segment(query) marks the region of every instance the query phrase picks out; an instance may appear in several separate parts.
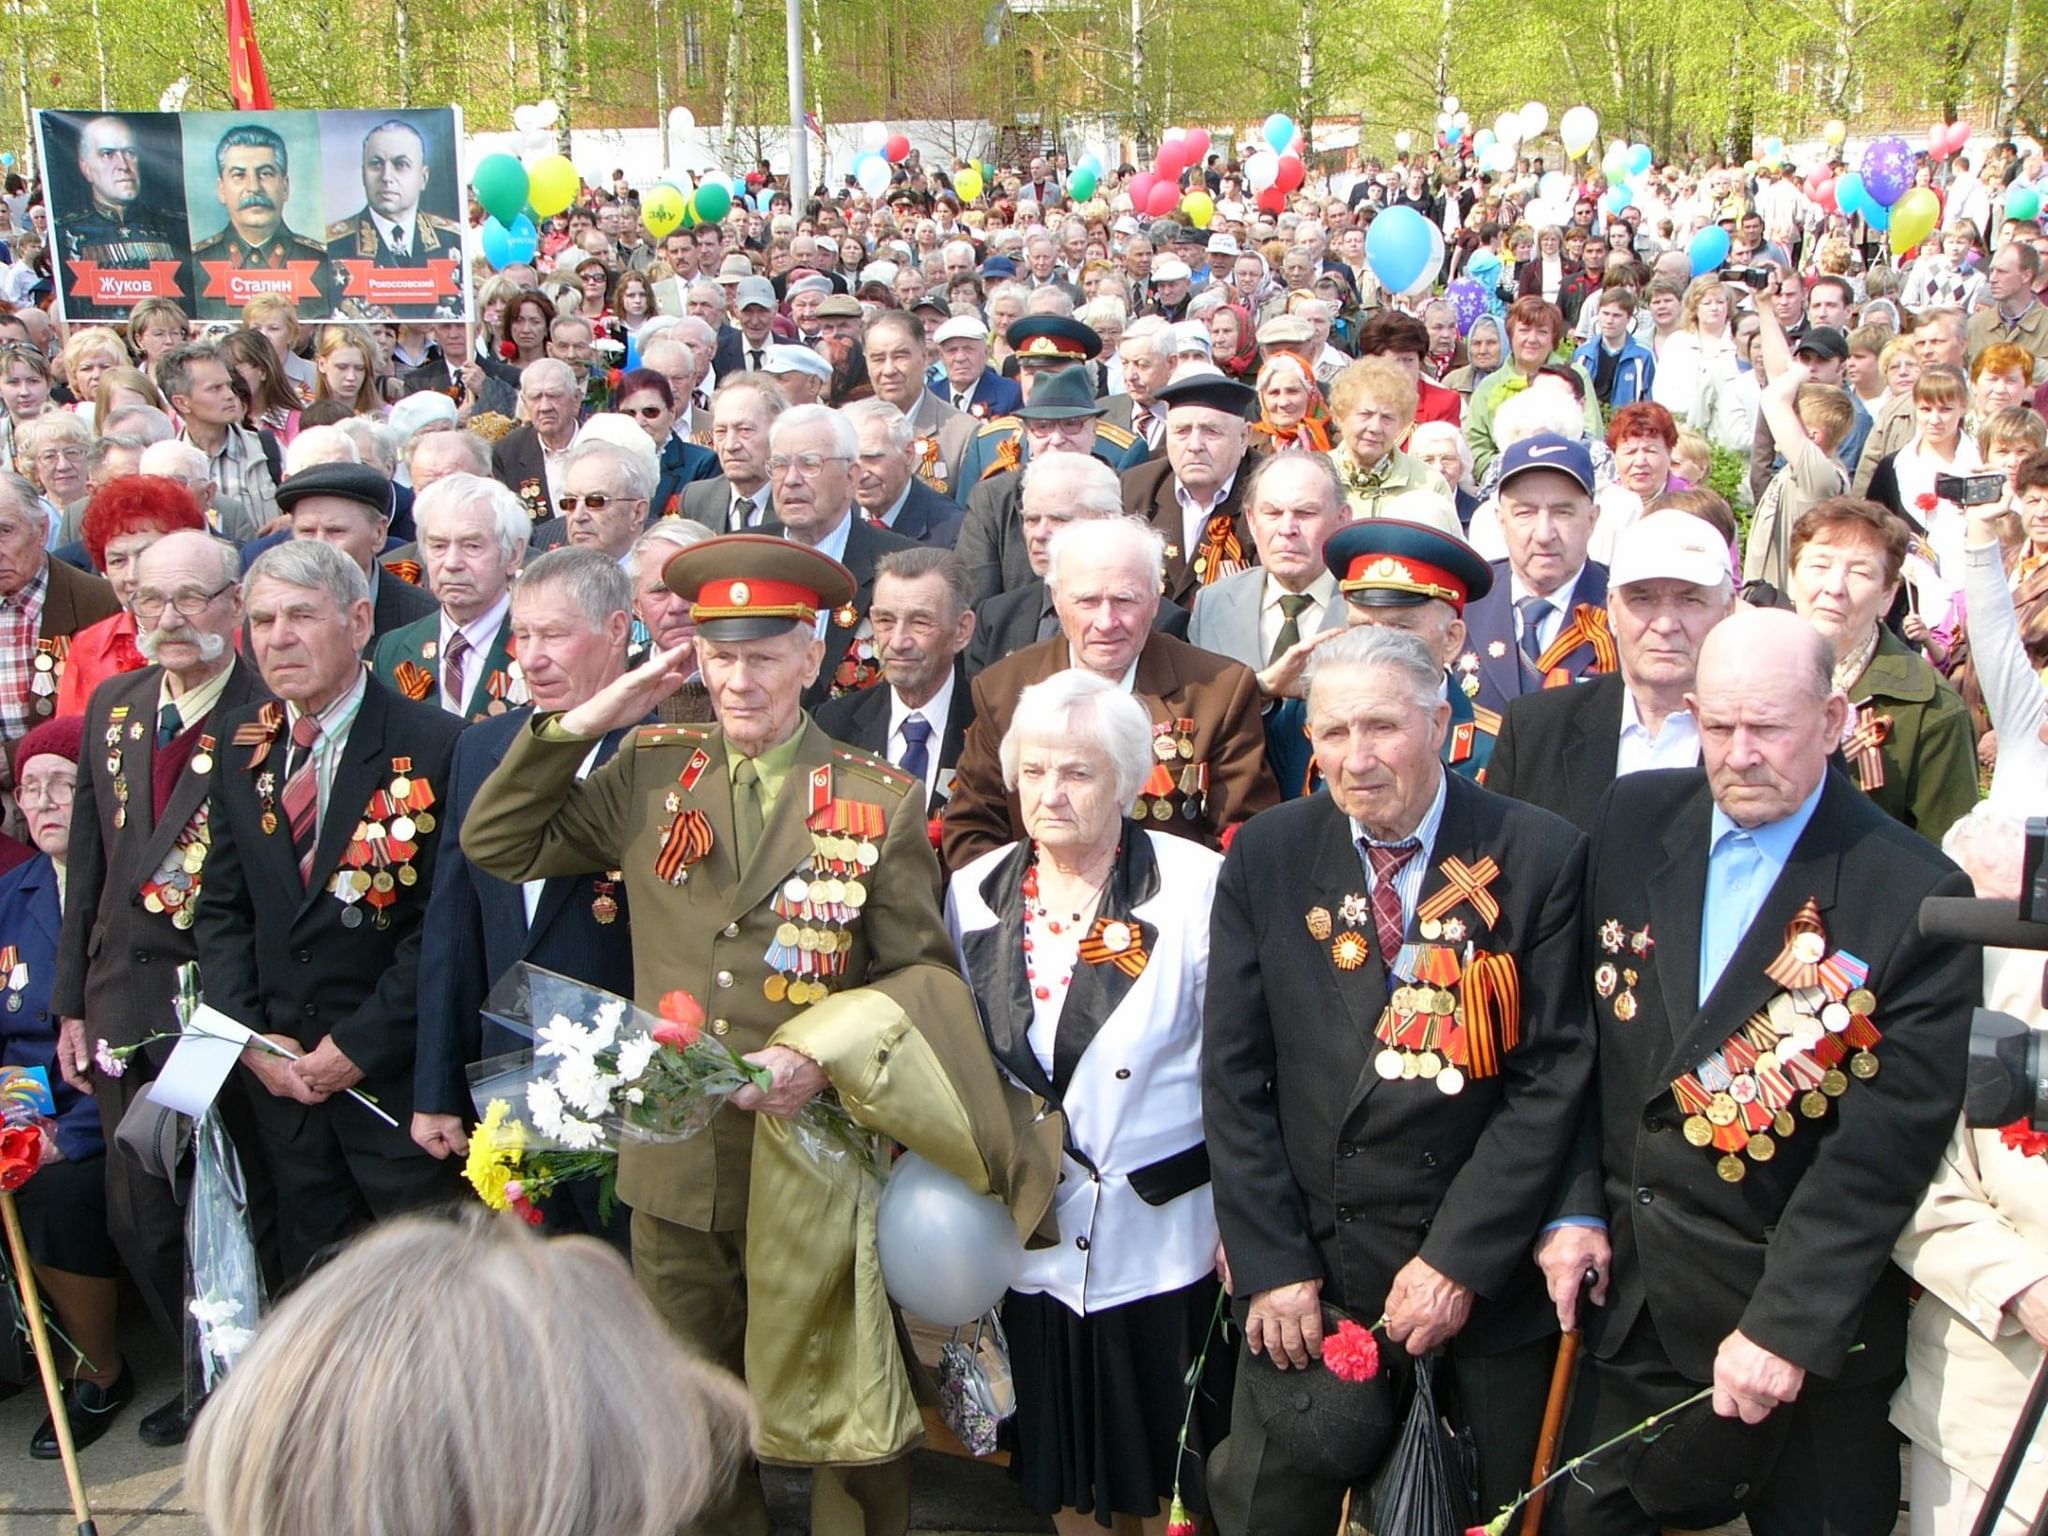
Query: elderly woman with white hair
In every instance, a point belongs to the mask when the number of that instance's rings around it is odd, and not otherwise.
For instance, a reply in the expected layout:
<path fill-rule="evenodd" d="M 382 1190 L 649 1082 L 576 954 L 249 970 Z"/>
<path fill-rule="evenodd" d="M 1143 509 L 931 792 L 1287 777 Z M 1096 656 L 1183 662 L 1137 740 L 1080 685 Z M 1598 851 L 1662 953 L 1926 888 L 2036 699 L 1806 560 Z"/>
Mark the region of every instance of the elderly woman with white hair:
<path fill-rule="evenodd" d="M 1206 1509 L 1202 1471 L 1230 1395 L 1229 1349 L 1209 1349 L 1195 1393 L 1186 1455 L 1176 1448 L 1190 1384 L 1218 1307 L 1220 1260 L 1202 1127 L 1200 1049 L 1208 956 L 1208 914 L 1221 857 L 1187 839 L 1151 830 L 1127 817 L 1154 767 L 1152 722 L 1143 706 L 1101 676 L 1069 669 L 1023 690 L 999 749 L 1004 781 L 1018 796 L 1027 836 L 977 856 L 952 878 L 947 915 L 994 1057 L 1006 1075 L 1065 1116 L 1064 1170 L 1056 1200 L 1059 1244 L 1030 1252 L 1003 1306 L 1016 1385 L 1014 1470 L 1026 1502 L 1070 1536 L 1097 1526 L 1162 1531 L 1176 1482 L 1190 1510 Z"/>

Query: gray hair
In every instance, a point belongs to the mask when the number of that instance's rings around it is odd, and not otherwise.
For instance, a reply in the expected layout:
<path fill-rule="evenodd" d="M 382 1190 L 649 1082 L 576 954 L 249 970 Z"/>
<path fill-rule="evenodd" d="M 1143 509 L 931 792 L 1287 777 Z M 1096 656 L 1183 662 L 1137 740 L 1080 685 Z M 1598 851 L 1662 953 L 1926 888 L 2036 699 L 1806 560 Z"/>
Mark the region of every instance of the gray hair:
<path fill-rule="evenodd" d="M 103 435 L 116 435 L 136 440 L 145 446 L 174 438 L 178 429 L 169 416 L 159 408 L 142 402 L 134 402 L 109 412 L 106 418 L 96 424 Z"/>
<path fill-rule="evenodd" d="M 1447 421 L 1417 422 L 1411 430 L 1407 451 L 1412 458 L 1428 444 L 1439 439 L 1453 446 L 1463 469 L 1458 484 L 1469 489 L 1474 458 L 1470 445 L 1457 425 Z"/>
<path fill-rule="evenodd" d="M 519 497 L 497 480 L 481 475 L 459 472 L 443 476 L 418 493 L 413 512 L 419 536 L 424 539 L 430 522 L 442 515 L 468 511 L 482 504 L 490 512 L 499 549 L 508 561 L 518 559 L 532 535 L 532 519 Z"/>
<path fill-rule="evenodd" d="M 601 631 L 611 614 L 631 613 L 632 583 L 617 561 L 601 550 L 566 546 L 544 553 L 527 565 L 512 586 L 513 601 L 539 591 L 559 591 L 571 599 L 593 633 Z"/>
<path fill-rule="evenodd" d="M 663 517 L 642 531 L 631 547 L 629 557 L 636 557 L 658 546 L 667 546 L 670 552 L 690 547 L 714 536 L 711 529 L 693 519 L 682 517 Z"/>
<path fill-rule="evenodd" d="M 685 290 L 685 299 L 715 299 L 722 313 L 728 308 L 726 290 L 715 280 L 700 278 L 689 283 Z"/>
<path fill-rule="evenodd" d="M 1412 701 L 1418 708 L 1432 712 L 1444 699 L 1444 666 L 1421 637 L 1403 630 L 1373 625 L 1349 628 L 1319 645 L 1308 659 L 1307 674 L 1312 706 L 1314 682 L 1324 673 L 1340 669 L 1381 667 L 1393 670 L 1408 684 Z"/>
<path fill-rule="evenodd" d="M 47 515 L 43 507 L 40 493 L 32 482 L 25 477 L 11 472 L 0 471 L 0 496 L 13 502 L 15 512 L 39 526 L 47 528 Z"/>
<path fill-rule="evenodd" d="M 307 427 L 299 432 L 285 448 L 283 460 L 286 479 L 311 466 L 330 463 L 361 464 L 361 454 L 353 439 L 336 424 Z"/>
<path fill-rule="evenodd" d="M 1100 750 L 1112 767 L 1119 804 L 1128 806 L 1139 794 L 1153 769 L 1152 722 L 1145 708 L 1113 682 L 1081 669 L 1071 667 L 1025 689 L 1018 695 L 1009 728 L 1000 743 L 999 758 L 1005 788 L 1016 789 L 1023 746 L 1027 740 L 1080 743 Z"/>
<path fill-rule="evenodd" d="M 361 568 L 340 549 L 322 540 L 291 538 L 264 551 L 249 568 L 242 581 L 243 601 L 248 601 L 257 583 L 267 578 L 295 588 L 326 593 L 334 600 L 337 610 L 345 615 L 356 602 L 368 602 L 371 597 L 368 578 Z"/>
<path fill-rule="evenodd" d="M 1099 565 L 1121 557 L 1138 557 L 1147 569 L 1148 590 L 1157 594 L 1163 582 L 1164 535 L 1147 523 L 1121 514 L 1073 521 L 1064 525 L 1054 533 L 1048 545 L 1046 581 L 1048 588 L 1057 594 L 1063 557 L 1070 555 L 1087 559 L 1090 565 Z"/>
<path fill-rule="evenodd" d="M 868 421 L 879 421 L 885 425 L 890 444 L 898 450 L 908 448 L 915 435 L 914 423 L 902 411 L 889 402 L 878 397 L 871 397 L 853 401 L 841 408 L 842 413 L 857 431 Z"/>
<path fill-rule="evenodd" d="M 779 452 L 792 434 L 822 426 L 830 435 L 832 452 L 850 461 L 858 455 L 858 437 L 852 422 L 839 411 L 821 404 L 807 404 L 791 407 L 778 416 L 770 430 L 769 441 L 771 452 Z"/>
<path fill-rule="evenodd" d="M 161 475 L 176 479 L 195 487 L 204 487 L 211 478 L 210 463 L 203 452 L 187 441 L 172 440 L 149 445 L 143 449 L 138 464 L 138 473 Z"/>
<path fill-rule="evenodd" d="M 77 447 L 89 447 L 93 434 L 82 418 L 74 412 L 60 409 L 51 409 L 22 425 L 17 432 L 17 450 L 22 458 L 31 458 L 45 447 L 65 442 Z"/>
<path fill-rule="evenodd" d="M 1246 483 L 1242 504 L 1248 509 L 1257 505 L 1264 482 L 1269 476 L 1282 473 L 1289 467 L 1304 467 L 1317 483 L 1317 489 L 1326 495 L 1330 509 L 1341 515 L 1348 515 L 1348 499 L 1346 489 L 1331 457 L 1322 453 L 1281 452 L 1263 456 Z"/>
<path fill-rule="evenodd" d="M 1116 517 L 1123 514 L 1122 487 L 1115 470 L 1091 454 L 1054 453 L 1035 456 L 1025 464 L 1020 485 L 1020 501 L 1051 495 L 1084 518 Z"/>
<path fill-rule="evenodd" d="M 529 384 L 538 389 L 553 389 L 573 395 L 577 392 L 575 373 L 566 362 L 550 357 L 543 357 L 526 364 L 520 373 L 519 391 L 524 396 Z"/>
<path fill-rule="evenodd" d="M 397 463 L 397 445 L 394 432 L 387 425 L 364 416 L 352 416 L 335 425 L 356 447 L 361 461 L 390 475 Z"/>
<path fill-rule="evenodd" d="M 1069 318 L 1074 315 L 1076 306 L 1072 296 L 1063 289 L 1049 284 L 1029 291 L 1025 312 L 1030 315 L 1041 315 L 1050 314 Z"/>
<path fill-rule="evenodd" d="M 753 394 L 766 412 L 771 423 L 789 408 L 788 397 L 772 378 L 762 373 L 743 372 L 731 374 L 720 380 L 712 394 L 712 404 L 715 413 L 718 403 L 730 395 Z"/>
<path fill-rule="evenodd" d="M 674 323 L 665 331 L 666 338 L 680 343 L 711 346 L 715 347 L 717 338 L 714 330 L 697 316 L 684 315 L 674 318 Z M 716 283 L 710 285 L 716 289 Z"/>
<path fill-rule="evenodd" d="M 936 574 L 943 578 L 952 603 L 952 616 L 955 620 L 974 605 L 974 592 L 963 561 L 949 548 L 919 544 L 909 549 L 896 550 L 884 555 L 875 564 L 875 583 L 885 576 L 900 580 L 917 580 Z"/>
<path fill-rule="evenodd" d="M 658 484 L 658 471 L 651 458 L 623 445 L 600 438 L 585 437 L 571 449 L 564 462 L 563 482 L 585 463 L 596 462 L 610 464 L 609 476 L 622 486 L 619 494 L 642 500 L 651 500 Z"/>
<path fill-rule="evenodd" d="M 491 444 L 474 432 L 462 428 L 444 429 L 437 431 L 423 431 L 415 435 L 407 445 L 406 458 L 408 467 L 423 444 L 434 439 L 458 444 L 460 453 L 468 462 L 466 473 L 488 477 L 491 473 Z"/>
<path fill-rule="evenodd" d="M 1007 296 L 1015 300 L 1021 313 L 1028 304 L 1032 290 L 1024 283 L 1014 280 L 1007 280 L 998 284 L 987 293 L 987 301 L 991 311 L 999 298 Z"/>
<path fill-rule="evenodd" d="M 123 434 L 104 434 L 94 440 L 88 451 L 87 464 L 88 475 L 96 475 L 115 453 L 125 452 L 140 455 L 156 445 L 140 437 Z"/>

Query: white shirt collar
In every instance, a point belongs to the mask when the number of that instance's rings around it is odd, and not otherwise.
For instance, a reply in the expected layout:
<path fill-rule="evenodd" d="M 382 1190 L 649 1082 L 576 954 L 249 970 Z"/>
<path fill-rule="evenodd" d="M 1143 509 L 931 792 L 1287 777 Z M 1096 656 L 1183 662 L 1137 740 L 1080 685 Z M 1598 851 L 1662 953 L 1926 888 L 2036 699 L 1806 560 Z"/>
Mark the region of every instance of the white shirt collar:
<path fill-rule="evenodd" d="M 1548 594 L 1538 594 L 1511 568 L 1511 598 L 1516 604 L 1525 597 L 1542 596 L 1553 605 L 1554 610 L 1561 612 L 1569 605 L 1570 599 L 1584 573 L 1584 562 L 1581 566 L 1572 571 L 1558 587 Z"/>
<path fill-rule="evenodd" d="M 464 624 L 456 625 L 444 609 L 440 611 L 440 647 L 443 654 L 458 628 L 469 642 L 473 652 L 481 659 L 495 641 L 509 610 L 510 595 L 508 590 L 489 610 Z"/>
<path fill-rule="evenodd" d="M 411 250 L 417 225 L 418 210 L 414 208 L 403 220 L 393 221 L 380 214 L 372 214 L 372 220 L 381 241 L 398 250 Z"/>
<path fill-rule="evenodd" d="M 1311 599 L 1310 613 L 1319 614 L 1325 611 L 1336 594 L 1336 577 L 1326 569 L 1318 573 L 1302 593 Z M 1268 574 L 1263 582 L 1262 610 L 1277 609 L 1283 596 L 1289 594 Z"/>
<path fill-rule="evenodd" d="M 906 504 L 915 476 L 907 480 L 902 491 L 886 511 L 878 515 L 874 516 L 872 520 L 893 531 L 896 520 Z"/>
<path fill-rule="evenodd" d="M 856 509 L 849 508 L 836 528 L 814 547 L 820 552 L 843 564 L 847 543 Z M 784 538 L 797 542 L 789 529 L 785 525 Z"/>

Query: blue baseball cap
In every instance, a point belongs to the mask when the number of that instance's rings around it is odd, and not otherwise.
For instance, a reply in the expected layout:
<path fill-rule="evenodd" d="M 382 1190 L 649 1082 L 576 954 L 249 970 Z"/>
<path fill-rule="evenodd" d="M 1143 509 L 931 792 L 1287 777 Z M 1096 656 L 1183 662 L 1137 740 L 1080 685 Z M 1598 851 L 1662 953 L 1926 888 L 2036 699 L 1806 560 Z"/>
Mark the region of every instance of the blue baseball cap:
<path fill-rule="evenodd" d="M 1594 489 L 1594 472 L 1590 449 L 1584 441 L 1546 432 L 1518 442 L 1505 451 L 1497 487 L 1503 488 L 1515 475 L 1532 470 L 1550 470 L 1564 473 L 1573 478 L 1590 496 Z"/>

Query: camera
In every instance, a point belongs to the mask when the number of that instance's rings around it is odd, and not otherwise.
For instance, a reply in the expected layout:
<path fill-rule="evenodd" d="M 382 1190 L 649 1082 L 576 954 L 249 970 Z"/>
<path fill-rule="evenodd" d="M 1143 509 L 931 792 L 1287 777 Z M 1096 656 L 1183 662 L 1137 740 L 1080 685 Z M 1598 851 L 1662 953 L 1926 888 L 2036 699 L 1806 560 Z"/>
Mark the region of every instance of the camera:
<path fill-rule="evenodd" d="M 1934 476 L 1933 487 L 1935 496 L 1963 507 L 1995 504 L 2003 498 L 2007 485 L 2007 476 L 1996 472 L 1965 475 L 1938 473 Z"/>
<path fill-rule="evenodd" d="M 1726 282 L 1742 284 L 1754 290 L 1762 290 L 1766 285 L 1770 276 L 1770 269 L 1762 267 L 1726 267 L 1721 274 Z"/>
<path fill-rule="evenodd" d="M 1964 1111 L 1966 1123 L 1974 1127 L 1999 1127 L 2024 1119 L 2040 1130 L 2048 1130 L 2048 1036 L 2012 1015 L 1979 1008 L 1973 1014 L 1969 1037 Z M 2048 951 L 2048 817 L 2027 820 L 2019 901 L 1932 897 L 1922 901 L 1918 926 L 1925 937 L 2031 951 Z M 2043 971 L 2043 1005 L 2048 1007 L 2048 968 Z"/>

